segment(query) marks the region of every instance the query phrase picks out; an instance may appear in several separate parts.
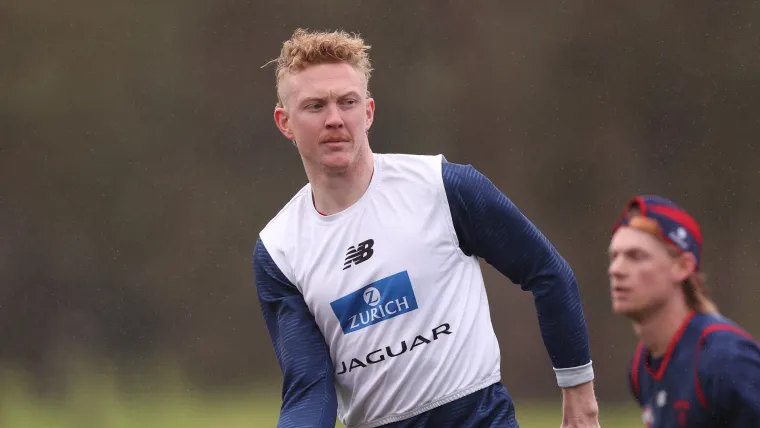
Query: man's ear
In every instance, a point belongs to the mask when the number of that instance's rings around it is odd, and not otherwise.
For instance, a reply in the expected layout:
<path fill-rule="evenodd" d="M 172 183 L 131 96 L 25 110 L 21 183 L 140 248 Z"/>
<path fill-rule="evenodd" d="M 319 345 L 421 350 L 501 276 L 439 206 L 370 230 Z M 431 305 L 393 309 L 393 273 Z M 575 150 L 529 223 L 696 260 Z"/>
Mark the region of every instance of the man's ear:
<path fill-rule="evenodd" d="M 369 130 L 374 120 L 375 104 L 375 102 L 373 98 L 367 98 L 366 103 L 366 129 Z"/>
<path fill-rule="evenodd" d="M 689 278 L 693 274 L 695 273 L 697 265 L 696 258 L 693 253 L 689 252 L 683 252 L 677 257 L 676 271 L 675 273 L 679 282 L 682 282 Z"/>
<path fill-rule="evenodd" d="M 289 140 L 293 141 L 295 137 L 289 125 L 289 118 L 288 113 L 285 107 L 281 107 L 277 106 L 274 111 L 274 119 L 277 126 L 281 133 Z"/>

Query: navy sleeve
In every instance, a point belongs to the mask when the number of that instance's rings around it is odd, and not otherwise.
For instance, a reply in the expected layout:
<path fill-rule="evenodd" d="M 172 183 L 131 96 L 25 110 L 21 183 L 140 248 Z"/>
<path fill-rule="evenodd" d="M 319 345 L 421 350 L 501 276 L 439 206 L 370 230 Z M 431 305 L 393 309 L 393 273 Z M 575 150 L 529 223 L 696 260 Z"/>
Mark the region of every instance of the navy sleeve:
<path fill-rule="evenodd" d="M 571 386 L 593 380 L 588 335 L 578 288 L 571 268 L 544 236 L 493 183 L 473 167 L 443 161 L 443 181 L 456 233 L 462 251 L 468 255 L 475 255 L 483 259 L 524 290 L 532 292 L 538 315 L 539 325 L 543 340 L 557 374 L 561 386 Z M 587 366 L 580 378 L 570 370 L 563 374 L 559 371 Z"/>
<path fill-rule="evenodd" d="M 760 346 L 749 338 L 739 337 L 735 332 L 717 332 L 711 334 L 706 347 L 699 357 L 699 376 L 704 393 L 705 403 L 719 421 L 719 426 L 730 428 L 751 427 L 760 427 Z"/>
<path fill-rule="evenodd" d="M 260 239 L 258 239 L 254 253 L 253 260 L 257 292 L 261 308 L 277 359 L 283 374 L 282 405 L 277 428 L 336 427 L 337 399 L 333 381 L 334 369 L 326 342 L 300 292 L 284 275 L 274 262 Z"/>

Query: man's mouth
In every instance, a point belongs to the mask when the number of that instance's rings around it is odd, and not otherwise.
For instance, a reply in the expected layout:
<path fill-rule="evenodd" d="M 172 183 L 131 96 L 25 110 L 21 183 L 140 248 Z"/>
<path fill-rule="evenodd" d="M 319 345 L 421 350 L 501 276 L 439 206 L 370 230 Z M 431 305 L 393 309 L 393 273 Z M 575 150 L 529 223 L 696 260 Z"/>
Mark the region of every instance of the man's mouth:
<path fill-rule="evenodd" d="M 617 285 L 612 287 L 612 294 L 618 297 L 622 297 L 630 295 L 631 291 L 631 289 L 627 287 Z"/>
<path fill-rule="evenodd" d="M 334 137 L 329 137 L 322 140 L 321 142 L 324 144 L 332 144 L 345 143 L 350 141 L 350 138 L 346 137 L 336 136 L 332 136 Z"/>

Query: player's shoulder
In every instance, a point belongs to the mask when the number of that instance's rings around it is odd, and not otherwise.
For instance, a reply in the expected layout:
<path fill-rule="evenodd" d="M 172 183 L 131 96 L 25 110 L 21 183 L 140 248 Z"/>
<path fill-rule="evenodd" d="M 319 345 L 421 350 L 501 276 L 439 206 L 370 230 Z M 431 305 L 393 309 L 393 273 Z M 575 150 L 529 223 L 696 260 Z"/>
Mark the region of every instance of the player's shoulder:
<path fill-rule="evenodd" d="M 382 170 L 385 182 L 410 182 L 430 184 L 438 186 L 442 184 L 447 188 L 459 188 L 463 186 L 479 187 L 487 178 L 472 165 L 450 161 L 444 154 L 428 155 L 419 154 L 377 153 L 378 165 Z"/>
<path fill-rule="evenodd" d="M 729 318 L 719 315 L 701 314 L 701 331 L 697 345 L 700 371 L 711 371 L 715 367 L 730 365 L 732 361 L 749 356 L 760 359 L 760 346 L 754 337 L 738 324 Z"/>
<path fill-rule="evenodd" d="M 412 165 L 421 163 L 434 164 L 439 164 L 446 161 L 445 155 L 441 154 L 423 154 L 401 153 L 394 153 L 388 152 L 386 153 L 373 153 L 376 156 L 386 164 L 391 165 Z"/>
<path fill-rule="evenodd" d="M 700 336 L 700 340 L 703 344 L 709 341 L 712 343 L 726 343 L 740 341 L 753 340 L 751 335 L 735 321 L 721 314 L 695 314 L 694 321 L 698 326 L 701 332 Z"/>
<path fill-rule="evenodd" d="M 265 264 L 274 262 L 277 268 L 293 283 L 292 270 L 288 255 L 293 253 L 298 232 L 305 229 L 300 225 L 308 216 L 303 207 L 308 206 L 305 202 L 310 196 L 310 185 L 306 184 L 272 217 L 262 229 L 259 234 L 253 256 L 254 264 Z"/>
<path fill-rule="evenodd" d="M 414 154 L 388 153 L 375 153 L 377 167 L 381 170 L 384 181 L 400 181 L 430 183 L 438 183 L 441 179 L 441 173 L 442 163 L 445 162 L 445 157 L 441 154 L 434 155 Z"/>
<path fill-rule="evenodd" d="M 304 211 L 304 201 L 309 198 L 310 192 L 310 184 L 306 184 L 286 203 L 280 209 L 267 223 L 259 233 L 259 237 L 263 242 L 267 246 L 277 245 L 278 242 L 292 236 L 294 230 L 299 230 L 298 223 L 303 221 L 306 217 Z"/>

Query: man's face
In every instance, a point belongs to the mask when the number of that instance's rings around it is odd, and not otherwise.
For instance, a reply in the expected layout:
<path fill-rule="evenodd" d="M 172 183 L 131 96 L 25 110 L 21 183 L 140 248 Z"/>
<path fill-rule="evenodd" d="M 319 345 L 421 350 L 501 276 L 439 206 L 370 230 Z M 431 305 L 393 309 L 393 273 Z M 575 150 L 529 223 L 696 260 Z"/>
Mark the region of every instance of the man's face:
<path fill-rule="evenodd" d="M 631 227 L 620 227 L 613 236 L 609 248 L 609 272 L 613 312 L 638 321 L 662 307 L 678 293 L 682 293 L 681 282 L 688 277 L 688 264 L 681 263 L 680 257 L 674 258 L 664 243 L 651 234 Z"/>
<path fill-rule="evenodd" d="M 367 132 L 372 123 L 374 112 L 374 100 L 366 96 L 366 85 L 361 74 L 347 63 L 330 63 L 311 66 L 300 72 L 284 76 L 281 82 L 281 97 L 284 107 L 275 109 L 275 120 L 282 133 L 289 139 L 294 140 L 301 156 L 305 164 L 328 173 L 346 171 L 368 147 Z"/>

